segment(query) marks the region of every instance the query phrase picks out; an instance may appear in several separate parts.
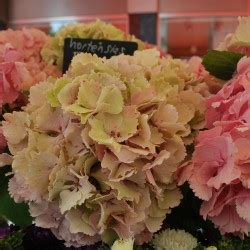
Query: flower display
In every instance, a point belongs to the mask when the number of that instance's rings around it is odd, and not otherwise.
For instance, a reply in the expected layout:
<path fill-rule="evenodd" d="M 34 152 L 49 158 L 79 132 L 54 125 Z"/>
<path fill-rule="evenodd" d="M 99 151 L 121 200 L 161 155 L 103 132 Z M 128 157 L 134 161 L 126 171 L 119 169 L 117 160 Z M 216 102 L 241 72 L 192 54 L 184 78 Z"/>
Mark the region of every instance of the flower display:
<path fill-rule="evenodd" d="M 64 38 L 70 38 L 95 39 L 101 39 L 121 41 L 132 41 L 138 43 L 138 49 L 141 50 L 145 48 L 145 46 L 143 42 L 131 35 L 127 35 L 121 30 L 112 25 L 99 20 L 98 21 L 82 24 L 84 23 L 70 24 L 64 27 L 58 32 L 56 34 L 54 38 L 52 38 L 50 42 L 43 48 L 42 52 L 42 56 L 44 60 L 48 63 L 57 65 L 60 70 L 62 70 L 63 62 L 63 54 Z"/>
<path fill-rule="evenodd" d="M 200 213 L 205 219 L 209 218 L 219 229 L 222 234 L 229 233 L 234 233 L 240 235 L 247 235 L 250 231 L 250 219 L 248 213 L 250 205 L 250 172 L 248 163 L 250 158 L 248 147 L 250 143 L 249 95 L 250 83 L 248 76 L 250 67 L 250 59 L 245 57 L 239 61 L 236 74 L 216 95 L 209 97 L 206 101 L 207 108 L 206 115 L 206 124 L 209 130 L 200 132 L 197 138 L 197 144 L 191 162 L 184 165 L 181 170 L 179 181 L 182 183 L 188 179 L 191 187 L 194 191 L 195 195 L 204 201 L 201 207 Z"/>
<path fill-rule="evenodd" d="M 227 51 L 238 52 L 249 56 L 250 54 L 250 34 L 249 30 L 250 22 L 250 18 L 248 17 L 239 17 L 238 20 L 239 20 L 239 24 L 234 33 L 231 33 L 226 36 L 223 42 L 219 43 L 218 50 Z"/>
<path fill-rule="evenodd" d="M 154 238 L 152 242 L 155 250 L 167 250 L 171 249 L 186 250 L 191 250 L 196 248 L 198 244 L 197 239 L 195 238 L 190 234 L 182 230 L 167 229 L 157 234 Z"/>
<path fill-rule="evenodd" d="M 3 129 L 10 151 L 13 156 L 12 170 L 14 174 L 9 184 L 9 192 L 17 202 L 26 201 L 29 205 L 31 214 L 34 218 L 37 226 L 51 229 L 58 239 L 65 240 L 67 245 L 81 246 L 93 244 L 102 239 L 105 243 L 115 238 L 125 239 L 134 238 L 138 245 L 150 240 L 154 232 L 159 230 L 167 214 L 180 203 L 182 195 L 174 180 L 174 173 L 186 156 L 186 146 L 190 144 L 198 130 L 204 126 L 204 113 L 203 96 L 195 89 L 196 85 L 202 84 L 194 74 L 187 63 L 180 60 L 160 57 L 160 52 L 154 49 L 135 52 L 134 56 L 120 55 L 107 59 L 88 54 L 80 54 L 74 57 L 69 71 L 57 80 L 50 79 L 30 88 L 29 104 L 19 112 L 8 113 L 4 115 Z"/>
<path fill-rule="evenodd" d="M 33 85 L 45 79 L 49 76 L 53 76 L 58 77 L 60 73 L 55 66 L 49 65 L 42 61 L 40 53 L 43 46 L 51 39 L 43 32 L 36 29 L 24 29 L 15 31 L 10 29 L 5 31 L 0 31 L 0 105 L 1 109 L 4 104 L 12 104 L 19 98 L 21 93 L 28 90 Z"/>

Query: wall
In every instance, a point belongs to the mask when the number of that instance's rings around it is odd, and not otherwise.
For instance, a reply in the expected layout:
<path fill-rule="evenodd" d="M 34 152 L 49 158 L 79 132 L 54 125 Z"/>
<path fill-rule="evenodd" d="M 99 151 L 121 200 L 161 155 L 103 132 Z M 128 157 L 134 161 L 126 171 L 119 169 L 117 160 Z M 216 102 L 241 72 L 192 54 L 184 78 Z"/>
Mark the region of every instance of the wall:
<path fill-rule="evenodd" d="M 234 16 L 243 15 L 247 15 L 248 0 L 160 0 L 160 13 L 170 16 L 192 16 L 196 15 L 205 16 L 211 16 L 222 15 L 227 16 L 236 15 Z"/>
<path fill-rule="evenodd" d="M 5 21 L 7 21 L 8 15 L 8 0 L 0 0 L 0 20 Z"/>
<path fill-rule="evenodd" d="M 127 4 L 126 0 L 70 0 L 9 0 L 10 6 L 10 21 L 14 22 L 18 20 L 26 19 L 41 18 L 51 18 L 67 16 L 71 17 L 74 16 L 104 15 L 117 14 L 123 14 L 127 13 Z"/>
<path fill-rule="evenodd" d="M 158 10 L 158 0 L 127 0 L 127 7 L 128 13 L 132 14 L 135 13 L 148 13 L 157 12 Z"/>

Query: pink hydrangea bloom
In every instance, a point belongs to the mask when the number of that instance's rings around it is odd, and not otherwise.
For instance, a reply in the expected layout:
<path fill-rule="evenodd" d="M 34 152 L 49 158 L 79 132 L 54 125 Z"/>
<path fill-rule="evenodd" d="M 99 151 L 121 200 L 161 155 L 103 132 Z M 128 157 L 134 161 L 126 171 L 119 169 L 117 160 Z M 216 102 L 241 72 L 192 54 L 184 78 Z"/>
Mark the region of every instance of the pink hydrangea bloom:
<path fill-rule="evenodd" d="M 207 111 L 206 114 L 206 127 L 211 128 L 216 121 L 224 121 L 241 120 L 246 122 L 250 122 L 250 111 L 248 107 L 250 100 L 250 83 L 249 79 L 250 71 L 250 58 L 243 57 L 239 62 L 237 67 L 237 71 L 234 77 L 228 82 L 225 85 L 217 94 L 210 97 L 206 100 Z"/>
<path fill-rule="evenodd" d="M 60 73 L 54 66 L 45 64 L 42 60 L 40 53 L 42 48 L 50 39 L 44 32 L 34 29 L 25 29 L 16 31 L 10 30 L 0 32 L 0 107 L 7 103 L 11 104 L 16 101 L 22 91 L 27 90 L 33 85 L 44 80 L 49 76 L 59 76 Z"/>
<path fill-rule="evenodd" d="M 20 62 L 21 58 L 22 58 L 20 53 L 16 51 L 12 50 L 14 51 L 7 52 L 6 55 L 6 62 L 4 62 L 0 63 L 0 104 L 1 106 L 6 103 L 12 103 L 16 100 L 19 95 L 19 85 L 20 87 L 23 82 L 32 82 L 33 80 L 28 71 L 24 63 Z M 15 60 L 20 60 L 18 61 Z"/>
<path fill-rule="evenodd" d="M 217 122 L 217 126 L 209 130 L 200 132 L 197 139 L 197 143 L 193 156 L 192 161 L 185 164 L 181 167 L 178 173 L 179 181 L 180 185 L 187 179 L 196 196 L 204 200 L 200 212 L 203 217 L 211 219 L 214 223 L 216 227 L 218 227 L 222 234 L 227 233 L 234 233 L 242 235 L 250 232 L 250 222 L 248 213 L 250 206 L 250 167 L 249 169 L 250 155 L 249 149 L 250 143 L 250 124 L 237 121 L 226 121 L 222 122 Z"/>
<path fill-rule="evenodd" d="M 250 218 L 249 214 L 250 200 L 250 191 L 244 187 L 241 183 L 236 181 L 236 182 L 229 185 L 223 186 L 217 190 L 213 190 L 212 198 L 207 201 L 203 202 L 200 212 L 203 217 L 211 219 L 216 226 L 219 227 L 221 234 L 230 233 L 235 233 L 239 235 L 245 234 L 247 235 L 250 231 Z"/>
<path fill-rule="evenodd" d="M 250 220 L 249 216 L 250 202 L 250 150 L 250 82 L 249 78 L 250 70 L 250 58 L 245 57 L 240 60 L 237 66 L 237 71 L 234 77 L 228 82 L 224 86 L 216 95 L 210 97 L 206 99 L 207 110 L 205 116 L 208 130 L 200 132 L 196 140 L 196 144 L 192 159 L 181 166 L 176 174 L 180 186 L 181 186 L 187 179 L 196 196 L 204 201 L 201 208 L 200 212 L 203 217 L 212 220 L 216 227 L 218 227 L 222 234 L 229 233 L 234 233 L 242 236 L 250 232 Z"/>

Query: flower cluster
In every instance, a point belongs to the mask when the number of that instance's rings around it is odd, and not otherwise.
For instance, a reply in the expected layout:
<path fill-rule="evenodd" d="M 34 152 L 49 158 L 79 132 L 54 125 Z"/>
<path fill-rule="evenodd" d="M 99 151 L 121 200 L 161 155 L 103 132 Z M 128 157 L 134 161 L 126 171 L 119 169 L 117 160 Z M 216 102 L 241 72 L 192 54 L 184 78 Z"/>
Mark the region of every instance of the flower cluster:
<path fill-rule="evenodd" d="M 210 129 L 199 133 L 191 164 L 184 166 L 181 172 L 179 180 L 181 184 L 184 180 L 188 179 L 191 187 L 197 196 L 204 201 L 201 208 L 200 212 L 203 217 L 211 219 L 222 234 L 229 233 L 233 233 L 242 235 L 250 233 L 250 218 L 249 214 L 250 200 L 250 170 L 249 165 L 250 155 L 249 151 L 250 141 L 250 118 L 249 114 L 250 92 L 250 82 L 249 78 L 250 68 L 250 58 L 242 58 L 239 62 L 237 68 L 237 72 L 233 79 L 228 82 L 216 95 L 212 96 L 206 100 L 207 109 L 206 116 L 206 125 Z"/>
<path fill-rule="evenodd" d="M 249 31 L 250 21 L 249 17 L 239 17 L 239 24 L 235 32 L 229 34 L 225 37 L 224 41 L 219 44 L 218 49 L 218 50 L 227 51 L 238 52 L 249 56 L 250 54 L 250 33 Z"/>
<path fill-rule="evenodd" d="M 204 104 L 202 95 L 194 91 L 195 83 L 200 84 L 192 72 L 188 64 L 179 60 L 160 58 L 159 51 L 152 49 L 135 52 L 134 56 L 119 55 L 106 60 L 90 54 L 80 54 L 74 57 L 70 70 L 62 77 L 54 81 L 48 80 L 31 88 L 29 103 L 22 111 L 4 115 L 3 129 L 11 153 L 14 157 L 12 167 L 14 175 L 9 184 L 9 191 L 16 201 L 26 201 L 29 205 L 30 211 L 38 226 L 48 228 L 60 239 L 65 240 L 68 245 L 80 246 L 93 244 L 101 239 L 106 242 L 115 237 L 123 239 L 134 237 L 136 242 L 140 244 L 150 240 L 153 233 L 160 229 L 163 221 L 172 208 L 178 205 L 182 196 L 174 180 L 174 172 L 186 157 L 186 145 L 191 143 L 197 130 L 203 127 Z"/>
<path fill-rule="evenodd" d="M 141 50 L 145 48 L 145 44 L 143 42 L 131 35 L 127 35 L 121 30 L 112 25 L 99 20 L 98 21 L 82 24 L 84 23 L 71 24 L 64 27 L 60 30 L 42 50 L 42 56 L 44 60 L 48 63 L 57 65 L 60 70 L 62 70 L 63 60 L 63 50 L 64 42 L 65 38 L 69 38 L 96 39 L 114 40 L 121 41 L 135 41 L 138 45 L 138 49 Z"/>

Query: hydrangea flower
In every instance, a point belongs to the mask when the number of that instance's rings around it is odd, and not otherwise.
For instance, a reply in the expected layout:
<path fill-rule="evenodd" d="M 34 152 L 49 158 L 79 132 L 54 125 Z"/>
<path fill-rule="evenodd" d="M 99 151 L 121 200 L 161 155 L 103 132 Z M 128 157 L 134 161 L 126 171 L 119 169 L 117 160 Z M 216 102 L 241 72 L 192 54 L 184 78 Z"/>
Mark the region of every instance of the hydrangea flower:
<path fill-rule="evenodd" d="M 250 58 L 243 57 L 238 63 L 236 72 L 234 77 L 229 81 L 224 86 L 216 95 L 212 96 L 206 100 L 207 111 L 206 114 L 206 127 L 211 128 L 215 122 L 220 121 L 229 121 L 240 120 L 248 123 L 250 121 L 248 113 L 249 113 L 248 107 L 250 83 L 249 82 L 248 75 L 250 71 Z"/>
<path fill-rule="evenodd" d="M 193 156 L 192 161 L 184 164 L 179 173 L 179 181 L 181 185 L 187 179 L 196 196 L 204 201 L 201 208 L 200 212 L 203 217 L 211 219 L 222 234 L 229 233 L 234 233 L 238 235 L 247 235 L 250 231 L 250 219 L 248 215 L 248 211 L 250 206 L 250 172 L 248 164 L 250 157 L 248 148 L 250 144 L 249 105 L 250 82 L 248 77 L 250 66 L 250 58 L 243 58 L 238 62 L 237 72 L 233 78 L 215 95 L 208 98 L 206 101 L 207 106 L 206 119 L 208 130 L 200 132 L 197 138 L 197 142 Z"/>
<path fill-rule="evenodd" d="M 84 23 L 70 24 L 64 27 L 58 32 L 56 34 L 54 38 L 43 48 L 42 52 L 42 56 L 44 60 L 48 63 L 57 65 L 60 70 L 62 70 L 63 60 L 63 53 L 64 39 L 72 37 L 72 38 L 93 39 L 100 39 L 124 41 L 133 41 L 138 43 L 138 49 L 141 50 L 145 48 L 145 46 L 143 42 L 131 35 L 127 35 L 121 30 L 112 25 L 99 20 L 88 23 Z"/>
<path fill-rule="evenodd" d="M 219 50 L 226 51 L 238 52 L 249 56 L 250 54 L 250 31 L 249 33 L 250 18 L 248 17 L 240 17 L 238 18 L 239 24 L 234 33 L 231 33 L 226 36 L 223 42 L 220 43 L 217 49 Z"/>
<path fill-rule="evenodd" d="M 10 104 L 14 103 L 23 91 L 27 91 L 33 85 L 45 79 L 49 76 L 59 76 L 60 72 L 54 66 L 46 64 L 42 59 L 40 53 L 43 46 L 51 39 L 45 33 L 36 29 L 24 29 L 15 31 L 10 29 L 5 31 L 0 31 L 0 109 L 5 104 Z"/>
<path fill-rule="evenodd" d="M 65 240 L 67 245 L 81 246 L 94 244 L 100 240 L 107 241 L 112 238 L 128 239 L 133 237 L 136 243 L 142 244 L 150 240 L 154 232 L 159 230 L 167 214 L 180 203 L 182 196 L 174 180 L 174 173 L 186 157 L 186 145 L 192 143 L 194 134 L 204 125 L 204 111 L 203 98 L 201 94 L 193 90 L 195 83 L 200 84 L 200 80 L 196 78 L 189 66 L 180 60 L 161 58 L 156 49 L 137 51 L 134 56 L 119 55 L 106 60 L 90 54 L 80 54 L 74 57 L 70 70 L 61 78 L 54 81 L 48 80 L 31 88 L 30 92 L 29 103 L 22 111 L 4 115 L 3 130 L 11 153 L 14 157 L 12 166 L 14 175 L 9 184 L 9 191 L 16 201 L 26 201 L 29 205 L 31 214 L 34 218 L 37 226 L 51 229 L 58 239 Z"/>
<path fill-rule="evenodd" d="M 152 243 L 153 243 L 154 249 L 159 250 L 176 250 L 174 249 L 183 250 L 191 250 L 196 248 L 198 244 L 197 239 L 192 236 L 192 235 L 188 233 L 183 230 L 165 229 L 167 230 L 162 231 L 154 236 Z"/>

